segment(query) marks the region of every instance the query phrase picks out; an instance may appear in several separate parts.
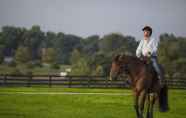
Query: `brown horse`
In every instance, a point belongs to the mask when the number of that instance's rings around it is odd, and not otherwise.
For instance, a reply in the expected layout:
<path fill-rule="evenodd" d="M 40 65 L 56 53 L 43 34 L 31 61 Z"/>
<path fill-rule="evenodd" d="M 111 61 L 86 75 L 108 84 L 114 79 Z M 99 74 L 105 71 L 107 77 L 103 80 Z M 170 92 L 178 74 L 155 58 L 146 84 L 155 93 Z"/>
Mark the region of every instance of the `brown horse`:
<path fill-rule="evenodd" d="M 113 59 L 110 73 L 110 77 L 111 81 L 112 79 L 116 80 L 118 77 L 119 76 L 124 73 L 128 75 L 129 75 L 134 96 L 134 105 L 137 116 L 137 118 L 143 118 L 143 115 L 145 102 L 147 99 L 147 118 L 153 118 L 153 109 L 155 102 L 157 99 L 158 97 L 160 111 L 164 112 L 168 111 L 168 90 L 166 85 L 160 86 L 160 84 L 156 73 L 151 65 L 152 64 L 148 64 L 138 58 L 133 56 L 122 55 L 118 55 Z"/>

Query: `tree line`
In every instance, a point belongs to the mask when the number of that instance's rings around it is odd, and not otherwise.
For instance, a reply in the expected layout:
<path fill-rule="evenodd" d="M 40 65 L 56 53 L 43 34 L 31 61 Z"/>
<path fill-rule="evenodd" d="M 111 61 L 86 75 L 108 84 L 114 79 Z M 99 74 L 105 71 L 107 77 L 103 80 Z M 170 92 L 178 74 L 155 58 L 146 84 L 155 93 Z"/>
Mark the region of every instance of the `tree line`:
<path fill-rule="evenodd" d="M 71 34 L 66 34 L 62 32 L 58 32 L 58 33 L 50 31 L 46 32 L 42 31 L 38 25 L 34 25 L 29 29 L 23 27 L 7 26 L 2 26 L 0 34 L 0 61 L 1 65 L 7 65 L 13 68 L 17 69 L 15 73 L 19 71 L 23 67 L 31 69 L 37 67 L 43 67 L 48 66 L 55 69 L 60 69 L 60 65 L 70 65 L 72 71 L 69 73 L 75 75 L 108 75 L 110 67 L 111 62 L 114 55 L 122 53 L 135 55 L 135 51 L 139 42 L 132 36 L 120 34 L 121 33 L 111 33 L 101 37 L 98 35 L 92 35 L 85 38 Z M 172 34 L 165 33 L 160 35 L 160 47 L 158 51 L 159 59 L 160 63 L 163 64 L 167 74 L 176 76 L 184 74 L 184 72 L 186 61 L 186 37 L 177 37 Z M 12 61 L 7 63 L 6 60 L 8 58 L 12 58 Z"/>

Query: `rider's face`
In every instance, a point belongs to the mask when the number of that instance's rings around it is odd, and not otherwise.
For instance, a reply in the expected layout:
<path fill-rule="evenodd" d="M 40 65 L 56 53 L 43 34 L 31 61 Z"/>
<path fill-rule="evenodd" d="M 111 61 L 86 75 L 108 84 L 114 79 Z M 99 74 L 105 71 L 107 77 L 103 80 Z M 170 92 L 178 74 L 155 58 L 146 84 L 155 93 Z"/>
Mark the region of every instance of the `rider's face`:
<path fill-rule="evenodd" d="M 144 30 L 144 36 L 145 38 L 149 38 L 150 36 L 150 31 L 146 30 Z"/>

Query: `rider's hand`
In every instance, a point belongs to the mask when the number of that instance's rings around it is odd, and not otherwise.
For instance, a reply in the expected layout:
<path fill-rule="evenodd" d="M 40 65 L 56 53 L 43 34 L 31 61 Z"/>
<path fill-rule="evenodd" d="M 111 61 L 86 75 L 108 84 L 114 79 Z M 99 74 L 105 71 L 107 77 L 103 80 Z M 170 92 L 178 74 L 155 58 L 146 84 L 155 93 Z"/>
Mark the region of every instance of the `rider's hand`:
<path fill-rule="evenodd" d="M 151 57 L 151 52 L 148 52 L 147 55 L 149 57 Z"/>
<path fill-rule="evenodd" d="M 145 55 L 145 57 L 151 57 L 151 52 L 147 52 Z"/>

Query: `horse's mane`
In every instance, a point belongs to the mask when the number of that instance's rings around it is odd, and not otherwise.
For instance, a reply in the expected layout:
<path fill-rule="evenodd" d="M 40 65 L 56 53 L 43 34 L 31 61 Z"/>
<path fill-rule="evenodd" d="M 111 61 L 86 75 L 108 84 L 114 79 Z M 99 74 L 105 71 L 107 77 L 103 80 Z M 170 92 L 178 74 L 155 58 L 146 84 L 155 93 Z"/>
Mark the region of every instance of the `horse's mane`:
<path fill-rule="evenodd" d="M 132 55 L 117 55 L 115 58 L 115 60 L 120 60 L 118 59 L 125 61 L 127 63 L 140 64 L 144 64 L 144 62 L 137 57 Z"/>
<path fill-rule="evenodd" d="M 125 59 L 127 59 L 129 63 L 130 62 L 138 64 L 142 64 L 144 62 L 138 58 L 139 57 L 129 55 L 125 55 Z"/>

